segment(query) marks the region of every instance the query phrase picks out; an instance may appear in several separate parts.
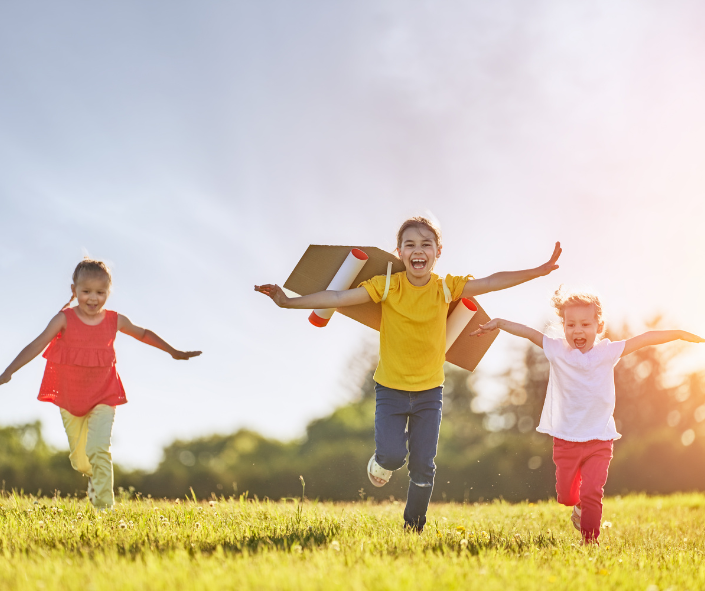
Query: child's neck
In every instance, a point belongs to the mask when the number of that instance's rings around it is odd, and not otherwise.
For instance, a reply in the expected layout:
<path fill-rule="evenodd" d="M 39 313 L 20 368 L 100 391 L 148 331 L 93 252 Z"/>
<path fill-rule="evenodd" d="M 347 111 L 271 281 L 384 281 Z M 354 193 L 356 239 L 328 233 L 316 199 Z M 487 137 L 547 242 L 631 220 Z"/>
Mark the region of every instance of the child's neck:
<path fill-rule="evenodd" d="M 432 271 L 425 275 L 421 277 L 416 277 L 410 274 L 408 270 L 406 272 L 407 279 L 411 284 L 415 286 L 420 287 L 427 285 L 431 278 Z"/>

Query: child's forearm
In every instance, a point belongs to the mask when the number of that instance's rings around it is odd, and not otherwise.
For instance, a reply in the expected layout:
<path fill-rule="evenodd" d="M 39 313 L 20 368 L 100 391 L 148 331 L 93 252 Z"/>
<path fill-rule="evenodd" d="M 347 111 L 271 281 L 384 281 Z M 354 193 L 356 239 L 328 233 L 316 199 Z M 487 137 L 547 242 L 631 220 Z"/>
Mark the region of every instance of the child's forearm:
<path fill-rule="evenodd" d="M 495 318 L 484 324 L 470 334 L 473 336 L 481 336 L 489 333 L 497 329 L 500 329 L 513 335 L 528 339 L 539 347 L 543 347 L 543 334 L 539 331 L 524 325 L 499 318 Z"/>
<path fill-rule="evenodd" d="M 497 326 L 500 329 L 510 334 L 527 339 L 535 343 L 539 347 L 543 347 L 543 333 L 525 325 L 503 319 L 498 319 Z"/>
<path fill-rule="evenodd" d="M 1 375 L 5 376 L 9 378 L 21 368 L 35 358 L 41 353 L 42 349 L 37 347 L 34 343 L 32 343 L 24 348 L 5 370 Z"/>
<path fill-rule="evenodd" d="M 281 307 L 295 309 L 321 309 L 341 307 L 340 300 L 340 296 L 341 292 L 335 291 L 322 291 L 307 295 L 296 297 L 288 297 Z"/>
<path fill-rule="evenodd" d="M 166 352 L 172 356 L 179 351 L 176 349 L 155 333 L 148 329 L 144 329 L 144 334 L 140 341 L 146 344 L 154 347 Z"/>
<path fill-rule="evenodd" d="M 513 287 L 534 279 L 542 275 L 537 267 L 533 269 L 529 269 L 509 272 L 499 272 L 489 276 L 487 278 L 490 287 L 489 291 L 497 291 Z"/>
<path fill-rule="evenodd" d="M 662 344 L 678 340 L 682 340 L 695 343 L 704 342 L 702 338 L 692 333 L 681 330 L 661 330 L 657 331 L 649 331 L 631 338 L 626 341 L 624 350 L 622 356 L 627 355 L 643 347 Z"/>

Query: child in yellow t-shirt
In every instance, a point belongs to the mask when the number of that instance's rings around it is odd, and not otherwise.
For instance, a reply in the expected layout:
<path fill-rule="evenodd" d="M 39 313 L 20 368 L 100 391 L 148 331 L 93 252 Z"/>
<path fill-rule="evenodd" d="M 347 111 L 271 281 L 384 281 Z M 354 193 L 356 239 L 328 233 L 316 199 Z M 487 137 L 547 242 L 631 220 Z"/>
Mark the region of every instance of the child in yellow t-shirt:
<path fill-rule="evenodd" d="M 508 288 L 547 274 L 558 268 L 556 262 L 562 251 L 557 242 L 551 259 L 539 267 L 521 271 L 497 273 L 481 279 L 474 279 L 470 276 L 446 276 L 443 280 L 432 271 L 442 249 L 440 230 L 427 218 L 415 217 L 404 222 L 397 235 L 397 252 L 407 270 L 392 275 L 386 299 L 386 276 L 377 276 L 352 289 L 341 291 L 323 291 L 301 297 L 289 298 L 278 285 L 255 286 L 256 290 L 269 296 L 278 306 L 286 308 L 323 309 L 356 305 L 373 301 L 382 305 L 382 317 L 380 329 L 380 359 L 374 378 L 376 385 L 375 441 L 376 449 L 367 466 L 368 476 L 373 485 L 382 486 L 387 483 L 392 473 L 404 465 L 408 446 L 410 483 L 404 515 L 405 527 L 421 533 L 424 527 L 435 475 L 435 459 L 441 417 L 446 335 L 446 320 L 450 301 Z"/>

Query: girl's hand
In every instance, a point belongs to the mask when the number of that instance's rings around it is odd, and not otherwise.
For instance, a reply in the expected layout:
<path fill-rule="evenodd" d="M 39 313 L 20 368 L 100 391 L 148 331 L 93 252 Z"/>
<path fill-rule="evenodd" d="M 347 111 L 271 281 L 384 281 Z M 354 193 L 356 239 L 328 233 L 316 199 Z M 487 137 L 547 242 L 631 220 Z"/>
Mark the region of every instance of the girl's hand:
<path fill-rule="evenodd" d="M 491 332 L 499 328 L 500 319 L 493 319 L 483 325 L 479 325 L 481 326 L 470 334 L 470 336 L 482 336 Z"/>
<path fill-rule="evenodd" d="M 6 384 L 7 383 L 11 381 L 11 374 L 10 374 L 2 373 L 4 374 L 0 374 L 0 385 Z"/>
<path fill-rule="evenodd" d="M 705 342 L 705 339 L 694 334 L 682 330 L 681 340 L 694 343 L 701 343 Z"/>
<path fill-rule="evenodd" d="M 553 254 L 548 262 L 544 264 L 537 268 L 539 276 L 544 276 L 549 274 L 553 271 L 559 268 L 559 267 L 556 263 L 562 252 L 562 249 L 560 245 L 560 242 L 556 242 Z"/>
<path fill-rule="evenodd" d="M 174 359 L 179 360 L 188 360 L 193 357 L 199 356 L 203 353 L 200 351 L 183 351 L 175 350 L 171 355 Z"/>
<path fill-rule="evenodd" d="M 290 300 L 278 285 L 267 284 L 260 286 L 255 286 L 254 290 L 269 296 L 274 302 L 274 303 L 280 307 L 287 307 Z"/>

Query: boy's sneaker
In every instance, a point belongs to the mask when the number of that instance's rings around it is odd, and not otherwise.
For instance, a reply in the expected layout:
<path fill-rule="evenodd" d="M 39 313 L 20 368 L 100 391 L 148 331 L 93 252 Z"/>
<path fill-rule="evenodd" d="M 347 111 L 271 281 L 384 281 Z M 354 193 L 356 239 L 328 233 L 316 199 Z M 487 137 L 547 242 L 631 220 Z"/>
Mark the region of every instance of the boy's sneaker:
<path fill-rule="evenodd" d="M 91 504 L 95 506 L 96 502 L 96 494 L 95 489 L 92 482 L 92 478 L 90 477 L 88 478 L 87 493 L 87 497 L 91 503 Z"/>
<path fill-rule="evenodd" d="M 576 505 L 573 509 L 570 519 L 574 526 L 578 531 L 581 531 L 581 511 L 580 507 Z"/>

